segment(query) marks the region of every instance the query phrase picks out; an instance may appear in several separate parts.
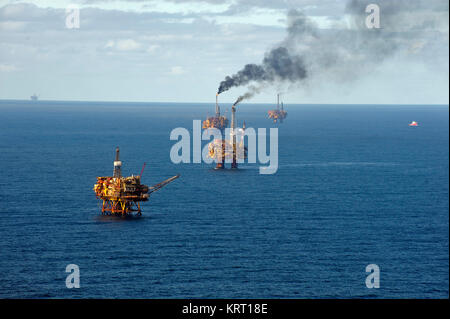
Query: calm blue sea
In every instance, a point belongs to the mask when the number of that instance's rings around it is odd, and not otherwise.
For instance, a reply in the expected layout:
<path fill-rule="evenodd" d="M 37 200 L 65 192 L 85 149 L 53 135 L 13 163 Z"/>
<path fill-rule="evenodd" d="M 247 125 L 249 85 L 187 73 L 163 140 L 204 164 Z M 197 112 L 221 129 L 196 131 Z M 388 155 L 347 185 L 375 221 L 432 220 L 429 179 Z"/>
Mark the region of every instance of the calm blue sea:
<path fill-rule="evenodd" d="M 239 171 L 216 171 L 206 164 L 172 164 L 168 153 L 175 142 L 169 140 L 170 131 L 177 126 L 192 129 L 192 122 L 214 112 L 214 104 L 118 103 L 0 101 L 0 298 L 362 298 L 449 298 L 449 106 L 341 105 L 287 105 L 288 117 L 279 128 L 279 171 L 274 175 L 259 175 L 258 164 L 244 164 Z M 115 146 L 120 146 L 124 174 L 139 174 L 144 161 L 148 163 L 142 181 L 150 186 L 180 172 L 181 178 L 151 196 L 141 218 L 126 219 L 101 216 L 98 203 L 92 189 L 97 176 L 112 175 Z M 269 105 L 241 104 L 237 113 L 239 124 L 244 118 L 248 127 L 275 127 L 266 117 Z M 379 289 L 367 289 L 365 267 L 369 264 L 378 264 L 381 272 Z M 76 264 L 80 267 L 81 289 L 66 289 L 67 264 Z M 419 122 L 419 127 L 407 126 L 413 120 Z"/>

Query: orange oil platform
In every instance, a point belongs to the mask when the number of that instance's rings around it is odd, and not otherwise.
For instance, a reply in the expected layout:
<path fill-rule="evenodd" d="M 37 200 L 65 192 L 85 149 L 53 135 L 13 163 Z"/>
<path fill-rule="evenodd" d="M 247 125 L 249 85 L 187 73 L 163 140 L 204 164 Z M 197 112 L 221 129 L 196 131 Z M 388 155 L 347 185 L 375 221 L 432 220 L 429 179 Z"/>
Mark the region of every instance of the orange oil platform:
<path fill-rule="evenodd" d="M 242 128 L 237 128 L 235 115 L 236 111 L 236 106 L 238 102 L 232 105 L 231 111 L 232 111 L 230 130 L 230 137 L 228 140 L 224 138 L 220 139 L 216 139 L 208 144 L 209 155 L 211 158 L 216 159 L 217 164 L 216 169 L 225 169 L 225 159 L 231 159 L 231 169 L 238 169 L 238 159 L 243 159 L 243 160 L 247 158 L 247 148 L 244 144 L 245 120 Z M 240 141 L 238 144 L 236 136 L 239 130 L 242 135 Z"/>
<path fill-rule="evenodd" d="M 271 119 L 273 119 L 273 122 L 276 123 L 279 121 L 281 124 L 286 117 L 287 117 L 287 113 L 284 109 L 283 102 L 281 102 L 281 109 L 280 106 L 280 94 L 277 94 L 277 109 L 268 111 L 268 117 Z"/>
<path fill-rule="evenodd" d="M 117 146 L 116 151 L 116 155 L 114 163 L 114 172 L 112 177 L 97 177 L 97 182 L 94 186 L 94 191 L 97 198 L 102 200 L 102 215 L 120 214 L 123 216 L 136 212 L 140 217 L 141 213 L 141 207 L 140 202 L 148 201 L 151 193 L 155 192 L 179 177 L 180 175 L 174 176 L 160 183 L 150 187 L 141 183 L 141 178 L 145 165 L 142 169 L 141 174 L 137 176 L 122 177 L 121 172 L 122 163 L 119 159 L 119 149 Z"/>
<path fill-rule="evenodd" d="M 215 128 L 219 130 L 224 137 L 224 131 L 228 124 L 228 119 L 220 114 L 220 108 L 218 104 L 218 94 L 216 94 L 216 105 L 215 109 L 216 113 L 214 117 L 208 117 L 204 122 L 203 120 L 202 128 L 205 129 Z M 216 169 L 223 169 L 225 166 L 225 142 L 224 138 L 221 142 L 222 151 L 222 155 L 218 161 L 217 162 Z"/>
<path fill-rule="evenodd" d="M 207 119 L 203 122 L 202 127 L 203 129 L 216 128 L 222 131 L 227 127 L 228 123 L 228 119 L 220 114 L 220 108 L 218 104 L 218 93 L 216 96 L 216 106 L 215 111 L 216 113 L 214 117 L 207 117 Z"/>

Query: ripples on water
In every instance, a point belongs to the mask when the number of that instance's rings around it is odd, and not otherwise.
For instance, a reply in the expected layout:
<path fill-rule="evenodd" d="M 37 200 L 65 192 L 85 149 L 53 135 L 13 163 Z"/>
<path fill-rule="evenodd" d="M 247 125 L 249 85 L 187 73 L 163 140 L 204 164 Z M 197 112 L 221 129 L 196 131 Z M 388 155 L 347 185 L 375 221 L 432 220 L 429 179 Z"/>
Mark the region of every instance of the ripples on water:
<path fill-rule="evenodd" d="M 176 127 L 192 128 L 192 119 L 202 119 L 214 105 L 70 103 L 41 101 L 36 103 L 2 101 L 0 105 L 0 161 L 2 165 L 0 184 L 0 296 L 12 298 L 110 298 L 177 298 L 190 297 L 221 298 L 315 298 L 364 297 L 371 298 L 448 297 L 448 107 L 426 106 L 288 106 L 289 117 L 279 128 L 279 169 L 276 175 L 258 175 L 259 164 L 243 164 L 240 171 L 214 171 L 210 165 L 171 164 L 168 151 L 174 142 L 169 140 L 170 130 Z M 121 148 L 124 174 L 138 174 L 144 161 L 148 163 L 142 181 L 151 185 L 181 172 L 181 178 L 151 196 L 151 202 L 144 204 L 144 217 L 127 219 L 101 216 L 92 189 L 96 176 L 112 174 L 113 151 L 118 144 Z M 237 115 L 239 121 L 245 119 L 248 127 L 270 127 L 274 125 L 265 117 L 267 107 L 259 105 L 242 105 Z M 372 262 L 381 267 L 381 289 L 365 289 L 365 267 Z M 70 263 L 78 264 L 81 272 L 81 289 L 65 289 L 65 266 Z M 412 120 L 419 121 L 420 128 L 407 127 Z"/>

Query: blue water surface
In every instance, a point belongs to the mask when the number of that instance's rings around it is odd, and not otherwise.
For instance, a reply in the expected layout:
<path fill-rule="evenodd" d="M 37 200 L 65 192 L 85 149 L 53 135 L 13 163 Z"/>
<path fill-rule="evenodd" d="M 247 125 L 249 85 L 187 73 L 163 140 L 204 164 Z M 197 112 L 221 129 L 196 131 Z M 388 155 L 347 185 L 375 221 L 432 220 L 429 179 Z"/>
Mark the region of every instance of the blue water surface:
<path fill-rule="evenodd" d="M 279 127 L 279 169 L 275 175 L 259 175 L 259 164 L 242 164 L 238 171 L 216 171 L 208 164 L 173 164 L 168 153 L 175 142 L 169 139 L 170 131 L 178 126 L 192 130 L 192 122 L 214 112 L 213 104 L 61 102 L 0 101 L 0 298 L 11 298 L 449 298 L 449 175 L 448 106 L 418 105 L 287 105 L 288 118 L 279 126 L 265 117 L 271 105 L 243 104 L 238 106 L 238 122 L 246 121 L 247 127 Z M 98 202 L 92 189 L 97 176 L 112 175 L 115 146 L 120 146 L 124 174 L 139 174 L 143 163 L 147 162 L 142 181 L 150 186 L 180 172 L 181 178 L 150 196 L 152 201 L 145 203 L 143 217 L 128 219 L 101 216 Z M 67 264 L 76 264 L 80 267 L 81 289 L 67 289 L 65 284 Z M 368 289 L 365 284 L 367 264 L 377 264 L 380 268 L 380 289 Z M 412 120 L 419 121 L 419 127 L 408 127 Z"/>

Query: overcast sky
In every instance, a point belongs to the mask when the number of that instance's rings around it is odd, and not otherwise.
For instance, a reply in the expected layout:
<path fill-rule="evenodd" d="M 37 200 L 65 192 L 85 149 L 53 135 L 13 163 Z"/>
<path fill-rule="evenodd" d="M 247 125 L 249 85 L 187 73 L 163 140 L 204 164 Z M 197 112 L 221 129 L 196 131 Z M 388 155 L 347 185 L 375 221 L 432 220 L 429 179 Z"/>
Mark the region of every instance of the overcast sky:
<path fill-rule="evenodd" d="M 220 82 L 227 76 L 235 73 L 248 63 L 260 63 L 267 52 L 286 39 L 287 14 L 291 8 L 303 12 L 323 34 L 336 29 L 351 29 L 345 0 L 153 0 L 71 0 L 45 0 L 23 1 L 0 0 L 0 99 L 28 99 L 34 92 L 43 100 L 213 102 Z M 392 0 L 405 6 L 404 11 L 397 6 L 394 17 L 403 17 L 405 41 L 397 43 L 398 50 L 367 68 L 368 62 L 362 58 L 351 66 L 355 70 L 364 68 L 364 73 L 350 81 L 341 81 L 336 77 L 323 73 L 293 85 L 268 85 L 249 102 L 275 102 L 277 91 L 283 91 L 285 103 L 341 103 L 448 104 L 449 66 L 448 1 L 406 1 Z M 75 3 L 80 9 L 80 29 L 66 29 L 66 7 Z M 220 96 L 222 102 L 233 102 L 246 88 L 232 88 Z M 382 33 L 384 28 L 383 9 L 388 7 L 385 0 L 380 2 Z M 419 38 L 411 39 L 408 32 L 412 29 L 422 31 Z M 357 56 L 360 48 L 352 46 L 352 52 Z M 417 4 L 430 3 L 430 7 Z"/>

